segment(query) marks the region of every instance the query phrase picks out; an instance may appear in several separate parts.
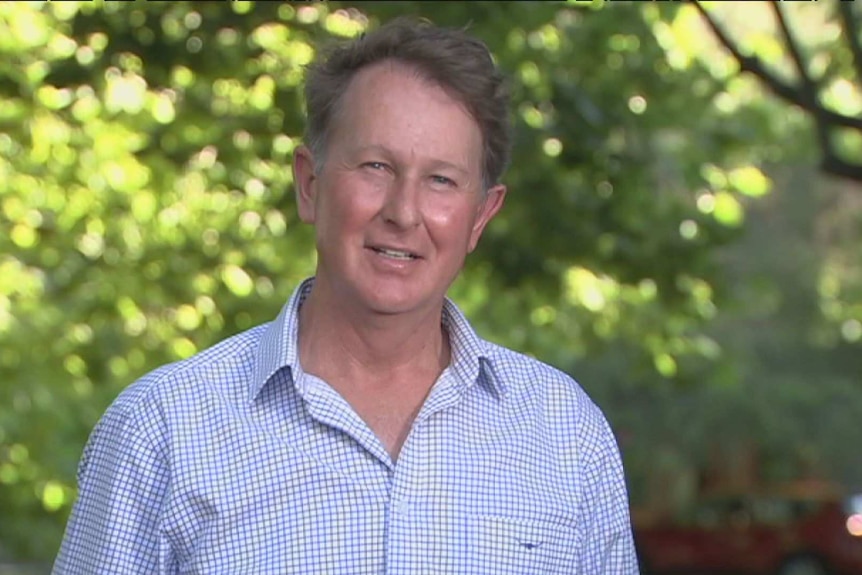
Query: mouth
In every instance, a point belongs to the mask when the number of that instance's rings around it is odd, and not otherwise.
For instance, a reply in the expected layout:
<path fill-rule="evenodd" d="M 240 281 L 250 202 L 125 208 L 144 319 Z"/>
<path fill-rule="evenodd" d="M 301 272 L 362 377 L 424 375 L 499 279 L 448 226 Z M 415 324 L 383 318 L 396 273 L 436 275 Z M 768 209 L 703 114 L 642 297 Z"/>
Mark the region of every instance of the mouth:
<path fill-rule="evenodd" d="M 412 252 L 408 251 L 391 248 L 387 248 L 372 246 L 369 248 L 376 253 L 383 255 L 390 258 L 402 260 L 413 260 L 420 259 L 420 256 Z"/>

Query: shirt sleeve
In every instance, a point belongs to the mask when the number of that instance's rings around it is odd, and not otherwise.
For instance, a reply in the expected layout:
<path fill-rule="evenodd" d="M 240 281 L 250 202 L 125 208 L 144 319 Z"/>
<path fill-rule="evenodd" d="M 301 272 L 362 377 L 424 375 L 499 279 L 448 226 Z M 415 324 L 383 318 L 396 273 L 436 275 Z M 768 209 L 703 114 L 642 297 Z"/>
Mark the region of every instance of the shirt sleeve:
<path fill-rule="evenodd" d="M 71 514 L 52 573 L 56 575 L 99 574 L 152 574 L 173 572 L 167 551 L 160 548 L 159 519 L 169 482 L 169 472 L 164 455 L 157 447 L 159 434 L 153 418 L 146 418 L 147 410 L 118 403 L 109 409 L 94 429 L 85 448 L 78 470 L 79 495 Z"/>
<path fill-rule="evenodd" d="M 622 463 L 618 446 L 612 431 L 606 421 L 602 418 L 602 435 L 589 453 L 583 470 L 585 483 L 584 504 L 581 514 L 587 526 L 584 553 L 582 557 L 582 572 L 606 575 L 637 575 L 639 571 L 634 542 L 629 509 L 629 503 Z"/>

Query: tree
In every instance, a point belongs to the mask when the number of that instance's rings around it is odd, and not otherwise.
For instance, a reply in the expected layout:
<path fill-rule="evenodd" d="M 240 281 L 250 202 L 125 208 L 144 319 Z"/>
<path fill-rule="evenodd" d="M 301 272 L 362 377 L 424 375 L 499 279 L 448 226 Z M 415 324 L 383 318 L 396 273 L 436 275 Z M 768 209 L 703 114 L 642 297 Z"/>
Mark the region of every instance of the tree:
<path fill-rule="evenodd" d="M 837 21 L 843 33 L 840 37 L 844 42 L 823 42 L 819 38 L 817 44 L 808 43 L 812 53 L 806 54 L 804 43 L 789 21 L 787 7 L 777 2 L 767 3 L 774 15 L 776 25 L 784 42 L 784 50 L 791 60 L 795 72 L 792 79 L 764 62 L 758 55 L 745 52 L 732 36 L 700 2 L 694 1 L 693 5 L 723 47 L 731 53 L 742 72 L 753 74 L 765 88 L 787 103 L 800 107 L 809 115 L 814 126 L 821 157 L 822 172 L 862 182 L 862 139 L 862 107 L 859 95 L 862 91 L 862 33 L 860 27 L 862 12 L 855 3 L 842 0 L 833 4 L 830 20 Z M 854 92 L 855 96 L 848 102 L 846 96 Z M 831 55 L 823 54 L 828 49 Z"/>
<path fill-rule="evenodd" d="M 737 85 L 728 86 L 686 41 L 688 12 L 675 5 L 470 2 L 257 3 L 53 2 L 0 4 L 0 226 L 9 233 L 0 235 L 0 446 L 0 545 L 23 557 L 50 558 L 54 553 L 75 493 L 74 470 L 85 439 L 100 414 L 121 389 L 150 368 L 185 357 L 233 333 L 273 317 L 297 282 L 315 269 L 311 233 L 296 218 L 291 191 L 290 155 L 300 140 L 303 118 L 299 94 L 305 65 L 321 43 L 349 36 L 396 14 L 419 14 L 443 24 L 471 25 L 512 76 L 516 141 L 508 203 L 451 293 L 488 338 L 538 355 L 580 377 L 598 365 L 586 387 L 624 396 L 646 387 L 690 386 L 734 380 L 708 327 L 728 290 L 715 253 L 742 233 L 746 206 L 769 191 L 770 181 L 759 168 L 764 161 L 804 157 L 806 146 L 776 148 L 775 141 L 796 141 L 804 118 L 791 121 Z M 611 412 L 611 420 L 623 425 L 628 414 Z"/>

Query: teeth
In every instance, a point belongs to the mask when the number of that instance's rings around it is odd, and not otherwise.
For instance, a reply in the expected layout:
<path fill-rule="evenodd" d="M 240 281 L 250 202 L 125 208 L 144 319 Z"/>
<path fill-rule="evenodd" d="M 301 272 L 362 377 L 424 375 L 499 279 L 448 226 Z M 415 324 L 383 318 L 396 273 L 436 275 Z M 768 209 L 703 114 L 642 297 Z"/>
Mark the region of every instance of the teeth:
<path fill-rule="evenodd" d="M 400 259 L 412 259 L 416 257 L 409 253 L 400 251 L 387 249 L 383 248 L 375 248 L 375 252 L 376 251 L 387 256 Z"/>

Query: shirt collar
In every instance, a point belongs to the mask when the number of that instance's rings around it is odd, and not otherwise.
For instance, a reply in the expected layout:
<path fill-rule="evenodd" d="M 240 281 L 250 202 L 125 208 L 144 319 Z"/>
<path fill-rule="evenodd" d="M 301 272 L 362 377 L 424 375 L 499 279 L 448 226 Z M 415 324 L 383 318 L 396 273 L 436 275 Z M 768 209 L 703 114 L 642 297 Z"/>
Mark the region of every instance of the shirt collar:
<path fill-rule="evenodd" d="M 302 304 L 309 294 L 313 285 L 313 278 L 308 278 L 297 287 L 275 320 L 268 325 L 261 338 L 257 352 L 251 379 L 249 383 L 249 399 L 253 401 L 257 397 L 264 386 L 279 370 L 286 368 L 290 370 L 291 378 L 295 380 L 299 369 L 298 334 L 299 320 L 299 310 Z"/>
<path fill-rule="evenodd" d="M 254 400 L 270 379 L 281 369 L 289 369 L 293 383 L 297 385 L 297 376 L 300 372 L 298 344 L 299 310 L 312 289 L 314 277 L 305 280 L 298 286 L 275 320 L 267 326 L 260 341 L 249 386 L 249 399 Z M 464 315 L 450 299 L 446 298 L 443 305 L 442 324 L 449 334 L 451 349 L 450 372 L 456 377 L 459 387 L 466 389 L 479 382 L 489 386 L 496 395 L 504 396 L 507 390 L 504 382 L 496 375 L 491 367 L 492 356 L 489 344 L 477 335 Z M 304 390 L 298 389 L 299 393 L 304 395 Z"/>

